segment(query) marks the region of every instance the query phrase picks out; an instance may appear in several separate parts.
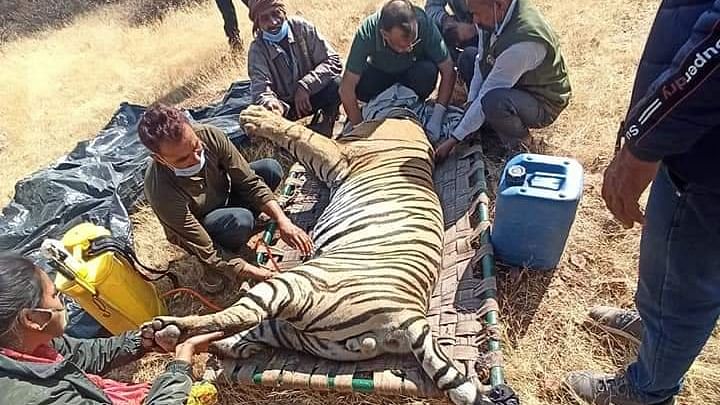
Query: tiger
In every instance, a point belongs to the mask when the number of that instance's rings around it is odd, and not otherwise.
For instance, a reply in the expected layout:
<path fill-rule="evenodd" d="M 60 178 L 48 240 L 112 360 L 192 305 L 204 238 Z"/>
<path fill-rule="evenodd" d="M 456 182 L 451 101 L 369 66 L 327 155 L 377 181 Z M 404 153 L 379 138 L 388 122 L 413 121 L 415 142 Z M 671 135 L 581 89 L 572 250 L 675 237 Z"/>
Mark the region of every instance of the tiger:
<path fill-rule="evenodd" d="M 222 357 L 245 358 L 265 345 L 299 350 L 326 359 L 345 361 L 362 361 L 388 353 L 401 354 L 412 353 L 435 384 L 455 404 L 492 404 L 486 386 L 460 372 L 434 339 L 426 315 L 432 291 L 437 282 L 443 244 L 444 224 L 440 202 L 433 186 L 433 149 L 419 123 L 413 119 L 393 118 L 364 122 L 337 140 L 330 139 L 258 106 L 250 106 L 241 113 L 240 120 L 248 135 L 266 138 L 289 152 L 331 190 L 330 200 L 311 233 L 315 248 L 313 256 L 301 264 L 253 286 L 228 308 L 214 314 L 156 318 L 145 327 L 158 346 L 171 347 L 192 335 L 220 331 L 230 337 L 215 344 L 214 351 Z"/>

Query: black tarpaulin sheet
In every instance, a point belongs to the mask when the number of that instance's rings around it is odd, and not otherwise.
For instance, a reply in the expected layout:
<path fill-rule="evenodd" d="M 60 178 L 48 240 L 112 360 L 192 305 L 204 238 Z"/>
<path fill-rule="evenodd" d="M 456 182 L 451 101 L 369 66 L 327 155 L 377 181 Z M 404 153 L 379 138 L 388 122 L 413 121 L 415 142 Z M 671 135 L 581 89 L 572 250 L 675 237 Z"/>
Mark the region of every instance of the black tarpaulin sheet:
<path fill-rule="evenodd" d="M 137 124 L 146 107 L 127 103 L 122 103 L 109 122 L 94 138 L 78 143 L 70 153 L 49 167 L 36 172 L 16 184 L 14 198 L 0 213 L 0 252 L 12 251 L 24 254 L 30 254 L 37 250 L 45 238 L 59 239 L 69 229 L 82 222 L 91 222 L 108 228 L 115 237 L 131 242 L 131 227 L 128 214 L 143 196 L 143 182 L 145 169 L 149 161 L 149 153 L 140 142 L 137 133 Z M 193 121 L 216 126 L 223 130 L 235 145 L 240 145 L 247 137 L 239 124 L 238 114 L 251 103 L 249 81 L 240 81 L 232 84 L 220 102 L 186 111 Z"/>

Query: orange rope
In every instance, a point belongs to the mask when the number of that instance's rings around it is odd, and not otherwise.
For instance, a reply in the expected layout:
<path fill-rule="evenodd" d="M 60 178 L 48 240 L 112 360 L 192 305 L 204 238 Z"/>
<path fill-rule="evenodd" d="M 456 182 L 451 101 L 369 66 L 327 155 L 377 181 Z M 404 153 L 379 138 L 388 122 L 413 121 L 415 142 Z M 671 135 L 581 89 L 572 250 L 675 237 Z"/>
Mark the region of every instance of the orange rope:
<path fill-rule="evenodd" d="M 199 293 L 191 289 L 187 288 L 180 288 L 176 288 L 166 292 L 162 294 L 162 298 L 165 298 L 175 293 L 180 293 L 180 292 L 188 294 L 192 296 L 201 301 L 204 306 L 212 310 L 218 312 L 224 309 L 213 303 L 208 299 Z"/>

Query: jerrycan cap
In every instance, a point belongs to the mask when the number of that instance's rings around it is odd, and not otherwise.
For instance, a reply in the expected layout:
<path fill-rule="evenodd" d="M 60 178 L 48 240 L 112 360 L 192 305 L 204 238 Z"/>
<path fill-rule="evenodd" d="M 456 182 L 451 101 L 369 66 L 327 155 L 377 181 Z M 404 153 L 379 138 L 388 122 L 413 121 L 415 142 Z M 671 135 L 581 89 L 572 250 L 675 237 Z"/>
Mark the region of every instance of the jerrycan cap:
<path fill-rule="evenodd" d="M 526 175 L 526 170 L 524 166 L 518 165 L 514 165 L 509 167 L 507 171 L 505 180 L 508 186 L 520 186 L 524 184 Z"/>

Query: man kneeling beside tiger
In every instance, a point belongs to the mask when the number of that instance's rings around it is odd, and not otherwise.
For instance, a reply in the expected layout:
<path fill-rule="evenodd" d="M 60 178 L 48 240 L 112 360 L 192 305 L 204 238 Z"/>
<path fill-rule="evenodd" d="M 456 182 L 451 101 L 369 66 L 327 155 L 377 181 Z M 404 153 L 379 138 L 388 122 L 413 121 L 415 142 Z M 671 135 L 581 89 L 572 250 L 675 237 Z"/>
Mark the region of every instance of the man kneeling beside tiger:
<path fill-rule="evenodd" d="M 241 115 L 241 121 L 249 134 L 266 138 L 286 149 L 331 189 L 331 200 L 313 230 L 315 253 L 311 259 L 253 287 L 231 307 L 215 314 L 178 318 L 160 317 L 145 327 L 144 333 L 166 349 L 191 336 L 212 331 L 223 331 L 225 336 L 236 335 L 217 343 L 217 350 L 222 356 L 246 357 L 263 344 L 294 349 L 332 360 L 353 361 L 365 360 L 387 353 L 412 353 L 435 383 L 455 404 L 490 404 L 486 387 L 460 373 L 433 338 L 425 315 L 431 294 L 437 281 L 443 243 L 443 217 L 439 200 L 432 185 L 433 151 L 421 126 L 411 119 L 388 119 L 363 123 L 340 140 L 334 141 L 259 107 L 249 107 Z"/>

